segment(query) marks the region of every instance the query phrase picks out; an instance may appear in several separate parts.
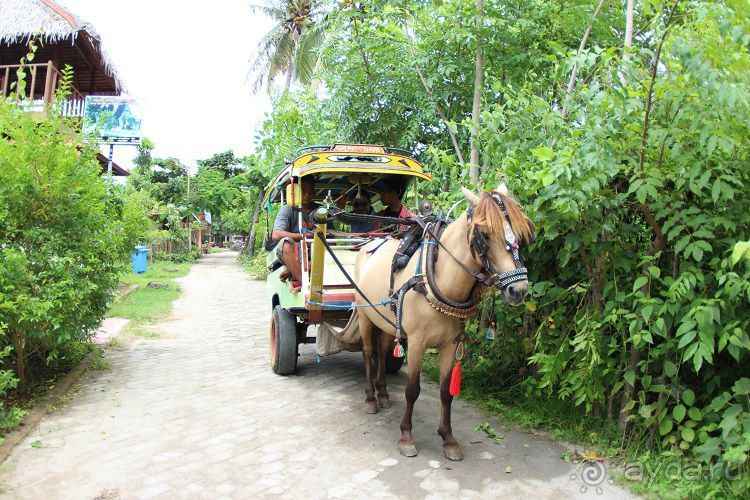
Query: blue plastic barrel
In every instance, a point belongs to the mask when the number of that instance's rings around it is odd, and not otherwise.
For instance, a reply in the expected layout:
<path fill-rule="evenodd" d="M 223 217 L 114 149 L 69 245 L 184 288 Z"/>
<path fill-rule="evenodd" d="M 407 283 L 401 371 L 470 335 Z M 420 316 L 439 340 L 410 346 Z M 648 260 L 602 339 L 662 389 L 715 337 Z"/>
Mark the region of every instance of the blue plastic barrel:
<path fill-rule="evenodd" d="M 148 252 L 148 248 L 145 246 L 136 246 L 133 253 L 131 254 L 133 270 L 134 274 L 139 274 L 143 273 L 147 271 L 148 259 L 147 261 Z"/>

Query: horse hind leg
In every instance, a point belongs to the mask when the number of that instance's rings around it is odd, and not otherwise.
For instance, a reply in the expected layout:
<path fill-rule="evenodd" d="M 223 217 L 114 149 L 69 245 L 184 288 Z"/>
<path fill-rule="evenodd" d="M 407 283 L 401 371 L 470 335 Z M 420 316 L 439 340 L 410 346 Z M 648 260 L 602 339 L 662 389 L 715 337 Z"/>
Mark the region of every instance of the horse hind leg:
<path fill-rule="evenodd" d="M 364 404 L 364 411 L 368 414 L 374 414 L 378 412 L 378 404 L 375 395 L 375 389 L 372 380 L 372 365 L 374 325 L 365 314 L 359 314 L 359 327 L 362 343 L 362 350 L 365 374 L 365 392 L 366 398 Z"/>
<path fill-rule="evenodd" d="M 453 397 L 450 393 L 450 383 L 453 363 L 455 358 L 456 344 L 452 342 L 443 346 L 440 350 L 440 383 L 441 415 L 438 433 L 443 439 L 443 448 L 445 457 L 453 461 L 459 461 L 463 459 L 463 455 L 459 444 L 452 434 L 451 419 L 451 406 Z"/>
<path fill-rule="evenodd" d="M 416 456 L 418 452 L 416 446 L 416 442 L 412 435 L 412 416 L 414 405 L 419 396 L 421 390 L 420 383 L 420 374 L 423 357 L 425 350 L 425 345 L 417 339 L 410 335 L 410 342 L 408 354 L 408 377 L 405 391 L 406 407 L 400 428 L 402 432 L 402 436 L 398 443 L 398 449 L 401 454 L 408 457 Z"/>
<path fill-rule="evenodd" d="M 390 408 L 391 403 L 386 385 L 386 358 L 389 348 L 391 348 L 390 336 L 382 331 L 378 330 L 376 335 L 378 344 L 377 357 L 376 382 L 378 406 L 383 409 Z"/>

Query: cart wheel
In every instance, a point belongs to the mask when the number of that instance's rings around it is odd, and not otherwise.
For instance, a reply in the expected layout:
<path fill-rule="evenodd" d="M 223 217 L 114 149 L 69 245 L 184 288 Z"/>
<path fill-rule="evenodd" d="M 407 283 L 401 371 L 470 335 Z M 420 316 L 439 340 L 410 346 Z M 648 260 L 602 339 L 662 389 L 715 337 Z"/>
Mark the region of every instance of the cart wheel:
<path fill-rule="evenodd" d="M 286 375 L 293 374 L 296 369 L 298 353 L 297 331 L 296 318 L 284 309 L 277 305 L 273 310 L 270 331 L 270 351 L 271 365 L 274 373 L 281 375 Z"/>
<path fill-rule="evenodd" d="M 393 374 L 398 373 L 405 361 L 407 357 L 397 358 L 393 356 L 393 343 L 388 350 L 386 354 L 385 361 L 385 370 L 387 374 Z M 373 353 L 372 362 L 372 369 L 375 370 L 377 369 L 377 364 L 376 353 Z M 402 344 L 406 348 L 408 345 L 406 340 L 402 340 Z"/>
<path fill-rule="evenodd" d="M 390 351 L 386 354 L 385 363 L 385 370 L 387 374 L 393 374 L 398 372 L 402 366 L 406 358 L 405 357 L 397 358 L 393 356 L 392 350 L 388 350 Z"/>

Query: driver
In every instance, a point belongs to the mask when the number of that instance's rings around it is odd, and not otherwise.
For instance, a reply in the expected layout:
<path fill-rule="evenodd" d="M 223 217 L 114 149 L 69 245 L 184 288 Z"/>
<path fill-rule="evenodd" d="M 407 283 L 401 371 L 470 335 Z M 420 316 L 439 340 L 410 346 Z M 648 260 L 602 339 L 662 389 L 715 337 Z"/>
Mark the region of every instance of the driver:
<path fill-rule="evenodd" d="M 400 179 L 396 178 L 389 178 L 384 180 L 385 186 L 382 192 L 381 198 L 385 208 L 378 213 L 378 215 L 405 219 L 411 219 L 415 218 L 415 214 L 410 211 L 402 204 L 402 200 L 406 187 L 405 183 Z M 403 225 L 399 229 L 405 229 L 409 226 Z M 390 230 L 396 230 L 394 228 Z"/>
<path fill-rule="evenodd" d="M 277 260 L 285 265 L 287 270 L 282 276 L 282 280 L 287 279 L 290 275 L 292 279 L 292 286 L 291 290 L 294 294 L 301 289 L 302 275 L 300 263 L 296 255 L 295 244 L 303 239 L 302 231 L 311 230 L 315 227 L 309 218 L 310 213 L 321 206 L 313 201 L 315 189 L 315 181 L 313 177 L 309 176 L 301 179 L 301 207 L 295 210 L 288 203 L 282 206 L 276 216 L 271 237 L 276 244 L 274 250 Z M 297 210 L 302 212 L 303 227 L 300 231 Z"/>

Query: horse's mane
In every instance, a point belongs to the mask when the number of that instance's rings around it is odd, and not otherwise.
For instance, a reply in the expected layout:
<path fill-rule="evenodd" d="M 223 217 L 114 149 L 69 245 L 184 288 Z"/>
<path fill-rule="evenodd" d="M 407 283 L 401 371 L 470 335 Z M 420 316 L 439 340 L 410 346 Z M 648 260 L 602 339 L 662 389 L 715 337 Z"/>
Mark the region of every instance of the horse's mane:
<path fill-rule="evenodd" d="M 496 237 L 504 237 L 504 229 L 505 217 L 490 193 L 484 192 L 481 196 L 480 200 L 474 208 L 474 222 L 485 225 L 491 236 Z M 534 226 L 525 214 L 519 203 L 508 195 L 500 193 L 496 193 L 501 197 L 509 218 L 511 226 L 519 244 L 527 244 L 531 242 L 533 238 L 532 233 Z"/>

